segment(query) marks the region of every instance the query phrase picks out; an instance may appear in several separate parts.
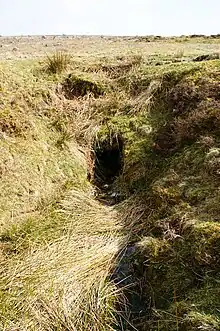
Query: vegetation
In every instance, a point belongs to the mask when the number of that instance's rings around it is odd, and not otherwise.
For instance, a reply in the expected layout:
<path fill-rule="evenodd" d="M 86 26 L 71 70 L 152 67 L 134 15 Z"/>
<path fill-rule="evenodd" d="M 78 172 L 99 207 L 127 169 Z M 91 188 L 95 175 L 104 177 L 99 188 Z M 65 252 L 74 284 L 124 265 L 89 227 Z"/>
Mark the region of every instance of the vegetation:
<path fill-rule="evenodd" d="M 220 331 L 219 269 L 220 259 L 219 198 L 220 106 L 220 59 L 207 59 L 203 61 L 193 61 L 196 54 L 191 55 L 178 49 L 171 55 L 159 55 L 119 54 L 113 58 L 77 58 L 70 62 L 54 54 L 47 59 L 48 70 L 42 70 L 42 62 L 34 60 L 1 61 L 0 66 L 0 146 L 1 150 L 0 161 L 1 188 L 0 193 L 0 329 L 5 331 L 20 330 L 95 330 L 139 330 L 166 331 L 205 330 Z M 109 168 L 108 175 L 102 167 L 102 185 L 96 189 L 92 184 L 99 162 L 100 166 L 107 161 L 99 159 L 105 153 L 117 152 L 117 144 L 122 169 L 116 169 L 119 174 L 112 185 L 104 179 L 115 171 Z M 188 37 L 190 41 L 180 41 L 191 45 L 196 37 Z M 108 197 L 114 198 L 114 205 L 108 201 Z"/>
<path fill-rule="evenodd" d="M 63 89 L 65 93 L 66 98 L 71 99 L 75 97 L 83 97 L 89 94 L 91 94 L 95 97 L 97 97 L 104 94 L 104 88 L 101 87 L 99 83 L 93 82 L 88 79 L 83 78 L 75 76 L 71 74 L 70 74 L 63 84 Z"/>
<path fill-rule="evenodd" d="M 49 73 L 53 74 L 57 74 L 61 73 L 65 70 L 66 70 L 70 62 L 70 56 L 64 52 L 58 51 L 56 53 L 52 55 L 48 55 L 46 59 L 46 71 Z"/>

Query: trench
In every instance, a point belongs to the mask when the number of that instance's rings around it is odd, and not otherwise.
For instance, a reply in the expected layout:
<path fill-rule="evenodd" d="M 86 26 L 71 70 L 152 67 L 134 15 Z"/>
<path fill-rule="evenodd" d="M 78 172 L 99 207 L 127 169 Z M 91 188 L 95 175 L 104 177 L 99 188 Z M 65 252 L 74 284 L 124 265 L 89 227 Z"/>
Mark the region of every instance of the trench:
<path fill-rule="evenodd" d="M 116 189 L 114 184 L 116 180 L 123 170 L 124 160 L 124 142 L 122 136 L 115 134 L 107 138 L 103 141 L 96 141 L 93 146 L 93 156 L 94 160 L 93 175 L 92 184 L 96 187 L 97 195 L 97 199 L 101 202 L 107 205 L 113 205 L 118 203 L 122 198 Z"/>
<path fill-rule="evenodd" d="M 106 205 L 110 206 L 119 204 L 124 198 L 117 192 L 114 184 L 119 175 L 122 173 L 124 164 L 124 141 L 122 136 L 118 135 L 114 135 L 103 141 L 96 141 L 93 146 L 93 156 L 94 160 L 93 177 L 92 183 L 97 189 L 97 199 Z M 133 263 L 136 253 L 136 247 L 126 242 L 124 244 L 120 254 L 116 258 L 116 268 L 112 271 L 111 280 L 116 283 L 118 288 L 123 290 L 123 294 L 125 298 L 126 304 L 122 303 L 116 309 L 120 311 L 118 323 L 121 327 L 116 327 L 116 330 L 137 330 L 136 326 L 145 314 L 147 310 L 146 305 L 141 296 L 140 286 L 135 276 L 134 263 Z"/>

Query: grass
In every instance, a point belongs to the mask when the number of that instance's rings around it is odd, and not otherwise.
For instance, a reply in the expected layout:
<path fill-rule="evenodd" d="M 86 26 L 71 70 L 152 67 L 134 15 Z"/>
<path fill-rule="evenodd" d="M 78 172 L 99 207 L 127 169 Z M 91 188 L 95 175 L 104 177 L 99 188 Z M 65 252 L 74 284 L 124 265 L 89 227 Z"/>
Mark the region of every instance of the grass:
<path fill-rule="evenodd" d="M 16 330 L 90 330 L 99 331 L 131 329 L 146 330 L 209 330 L 220 331 L 219 300 L 219 196 L 218 192 L 219 170 L 219 60 L 197 63 L 190 61 L 197 55 L 198 39 L 165 41 L 158 38 L 152 42 L 140 41 L 123 42 L 119 48 L 116 40 L 113 54 L 109 54 L 110 43 L 103 45 L 101 40 L 92 56 L 75 54 L 72 61 L 67 60 L 64 53 L 54 53 L 46 59 L 49 72 L 42 71 L 42 61 L 30 60 L 0 62 L 0 121 L 1 137 L 0 173 L 1 177 L 0 204 L 1 213 L 0 234 L 0 329 L 9 331 Z M 113 136 L 122 137 L 124 144 L 123 156 L 124 165 L 122 173 L 113 185 L 113 192 L 118 194 L 122 202 L 114 206 L 104 205 L 96 199 L 96 191 L 87 178 L 88 169 L 92 168 L 91 152 L 95 144 L 110 142 Z M 123 285 L 125 280 L 114 281 L 113 277 L 124 264 L 128 266 L 128 289 Z M 138 319 L 133 310 L 137 294 L 143 304 L 143 313 L 138 312 Z M 143 48 L 145 43 L 152 49 L 150 55 L 137 51 L 137 47 Z M 133 248 L 134 253 L 122 259 L 126 248 Z M 125 45 L 134 47 L 135 53 L 125 49 Z M 65 89 L 67 85 L 72 96 L 67 98 Z M 96 52 L 103 47 L 105 51 L 101 55 Z M 199 39 L 205 49 L 207 41 Z"/>
<path fill-rule="evenodd" d="M 58 51 L 52 55 L 48 55 L 46 59 L 46 71 L 51 74 L 59 74 L 66 70 L 69 64 L 70 64 L 70 59 L 71 61 L 69 54 L 59 51 Z"/>
<path fill-rule="evenodd" d="M 214 160 L 210 162 L 215 170 L 211 176 L 207 166 L 207 158 L 216 158 L 218 153 L 216 149 L 219 143 L 219 134 L 215 126 L 218 120 L 219 107 L 215 87 L 219 85 L 218 77 L 219 63 L 215 61 L 216 69 L 204 66 L 198 74 L 197 70 L 188 71 L 190 65 L 186 68 L 178 66 L 181 71 L 163 75 L 162 83 L 153 103 L 147 105 L 146 124 L 153 127 L 144 135 L 149 139 L 143 138 L 143 134 L 133 127 L 136 143 L 131 138 L 131 148 L 127 139 L 127 147 L 130 153 L 125 154 L 125 164 L 127 164 L 119 184 L 132 197 L 124 207 L 125 213 L 123 220 L 132 244 L 136 243 L 140 250 L 133 262 L 139 261 L 136 273 L 137 281 L 141 282 L 141 289 L 144 301 L 150 302 L 146 320 L 141 324 L 141 330 L 155 330 L 158 324 L 160 330 L 177 330 L 177 321 L 179 330 L 191 330 L 202 329 L 219 330 L 219 301 L 211 288 L 217 286 L 219 279 L 217 269 L 219 256 L 218 243 L 219 230 L 217 225 L 218 217 L 215 213 L 218 209 L 217 178 L 214 174 L 218 167 Z M 192 293 L 200 293 L 205 293 L 203 298 L 198 304 L 196 297 L 190 302 Z M 210 206 L 210 213 L 204 213 L 206 203 Z M 206 79 L 200 77 L 202 69 Z M 209 307 L 204 304 L 207 300 L 211 303 Z M 148 89 L 144 79 L 143 89 Z M 180 87 L 180 95 L 174 96 Z M 204 134 L 206 143 L 202 143 Z M 207 280 L 210 291 L 207 291 Z M 178 110 L 174 114 L 173 109 Z"/>
<path fill-rule="evenodd" d="M 13 258 L 7 268 L 2 273 L 1 283 L 4 284 L 2 296 L 5 304 L 0 308 L 3 313 L 2 327 L 18 327 L 22 329 L 48 329 L 52 330 L 55 328 L 68 330 L 72 328 L 79 330 L 84 330 L 90 326 L 94 330 L 112 330 L 111 326 L 114 321 L 113 308 L 113 304 L 119 294 L 115 286 L 108 281 L 108 276 L 111 258 L 117 251 L 117 243 L 111 238 L 105 236 L 102 238 L 68 236 L 61 239 L 52 245 L 38 250 L 21 259 L 17 258 Z M 15 284 L 9 296 L 4 295 L 4 291 L 11 283 Z M 19 302 L 16 301 L 19 296 Z"/>
<path fill-rule="evenodd" d="M 114 233 L 119 229 L 112 212 L 95 201 L 87 180 L 86 161 L 76 140 L 89 141 L 88 129 L 93 127 L 86 105 L 77 104 L 79 111 L 73 113 L 74 106 L 63 102 L 55 93 L 57 82 L 38 75 L 38 67 L 33 63 L 18 63 L 11 65 L 1 63 L 1 74 L 9 77 L 7 81 L 2 80 L 3 97 L 1 107 L 1 121 L 7 124 L 1 127 L 3 137 L 1 143 L 1 255 L 0 328 L 4 330 L 18 328 L 22 330 L 57 329 L 71 329 L 84 330 L 90 328 L 94 330 L 112 330 L 112 326 L 115 322 L 114 308 L 121 295 L 115 285 L 109 279 L 109 271 L 113 264 L 112 260 L 119 248 L 119 236 Z M 10 91 L 14 89 L 13 101 L 16 105 L 12 113 Z M 71 135 L 67 135 L 75 124 L 77 129 L 73 130 Z M 55 108 L 59 103 L 59 112 Z M 27 122 L 29 126 L 22 127 Z"/>
<path fill-rule="evenodd" d="M 71 329 L 84 330 L 89 327 L 93 330 L 112 330 L 112 325 L 116 323 L 114 308 L 122 295 L 114 283 L 109 280 L 109 275 L 114 263 L 114 257 L 117 253 L 120 245 L 120 238 L 114 233 L 120 228 L 115 221 L 116 214 L 93 200 L 89 194 L 75 191 L 70 191 L 63 200 L 46 208 L 42 211 L 23 220 L 18 224 L 14 223 L 8 226 L 2 235 L 3 255 L 1 274 L 1 328 L 17 328 L 34 330 L 55 328 L 67 330 Z M 11 292 L 7 291 L 9 284 L 14 284 Z"/>

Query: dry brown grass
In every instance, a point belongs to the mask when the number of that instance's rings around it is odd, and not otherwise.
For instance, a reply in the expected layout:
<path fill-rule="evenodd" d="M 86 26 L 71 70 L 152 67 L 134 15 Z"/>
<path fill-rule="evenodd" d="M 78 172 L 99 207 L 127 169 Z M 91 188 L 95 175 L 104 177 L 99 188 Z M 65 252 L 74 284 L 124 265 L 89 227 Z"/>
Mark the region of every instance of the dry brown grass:
<path fill-rule="evenodd" d="M 12 255 L 9 259 L 5 257 L 2 262 L 1 275 L 1 294 L 2 328 L 10 330 L 17 328 L 24 330 L 53 330 L 57 328 L 61 330 L 113 330 L 113 324 L 117 323 L 115 315 L 117 304 L 122 294 L 110 279 L 115 257 L 118 253 L 120 240 L 116 234 L 118 230 L 116 212 L 94 201 L 92 196 L 78 191 L 73 191 L 64 199 L 56 213 L 61 213 L 66 219 L 63 235 L 55 241 L 36 245 L 33 240 L 29 242 L 29 247 L 19 255 Z M 51 218 L 51 231 L 56 231 L 56 225 Z M 34 228 L 40 242 L 40 229 Z M 10 293 L 5 290 L 11 286 Z"/>

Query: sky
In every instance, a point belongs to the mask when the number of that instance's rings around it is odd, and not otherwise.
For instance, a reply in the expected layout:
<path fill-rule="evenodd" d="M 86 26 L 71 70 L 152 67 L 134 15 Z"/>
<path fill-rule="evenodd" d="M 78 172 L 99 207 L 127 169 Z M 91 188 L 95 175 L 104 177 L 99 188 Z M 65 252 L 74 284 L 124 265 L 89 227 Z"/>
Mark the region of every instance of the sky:
<path fill-rule="evenodd" d="M 0 35 L 42 35 L 46 34 L 103 35 L 165 35 L 212 34 L 220 33 L 220 21 L 219 17 L 220 9 L 220 0 L 117 0 L 0 0 Z"/>

